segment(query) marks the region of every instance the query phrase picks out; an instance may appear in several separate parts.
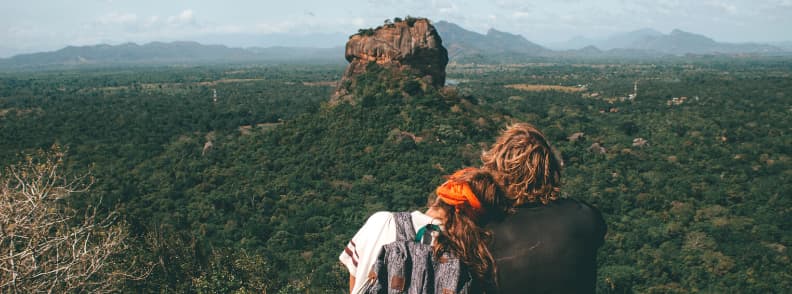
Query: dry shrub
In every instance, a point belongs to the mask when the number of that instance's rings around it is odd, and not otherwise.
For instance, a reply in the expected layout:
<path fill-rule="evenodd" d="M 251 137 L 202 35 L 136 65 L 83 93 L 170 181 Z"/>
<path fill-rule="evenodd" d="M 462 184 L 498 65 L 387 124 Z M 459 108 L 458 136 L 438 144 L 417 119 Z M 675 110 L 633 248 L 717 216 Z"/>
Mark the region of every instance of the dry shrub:
<path fill-rule="evenodd" d="M 124 242 L 128 232 L 122 222 L 118 221 L 118 214 L 113 212 L 100 216 L 95 205 L 79 210 L 72 208 L 67 202 L 71 196 L 88 190 L 95 180 L 89 175 L 72 177 L 62 174 L 64 153 L 56 145 L 48 152 L 40 151 L 33 156 L 28 155 L 21 163 L 6 168 L 0 175 L 0 293 L 60 293 L 83 292 L 97 293 L 118 292 L 124 280 L 131 278 L 139 279 L 146 276 L 145 271 L 138 271 L 137 275 L 122 269 L 120 263 L 113 262 L 127 246 Z"/>

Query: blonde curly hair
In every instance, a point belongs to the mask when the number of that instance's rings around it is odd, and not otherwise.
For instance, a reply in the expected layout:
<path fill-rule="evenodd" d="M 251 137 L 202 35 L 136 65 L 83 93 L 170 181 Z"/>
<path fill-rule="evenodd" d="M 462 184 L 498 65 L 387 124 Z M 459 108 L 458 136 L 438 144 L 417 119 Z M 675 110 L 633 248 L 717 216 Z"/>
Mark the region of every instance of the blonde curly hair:
<path fill-rule="evenodd" d="M 513 202 L 512 207 L 518 207 L 524 204 L 540 202 L 545 205 L 557 199 L 560 193 L 561 168 L 562 164 L 542 132 L 532 125 L 525 123 L 518 123 L 510 126 L 500 135 L 490 149 L 482 154 L 483 168 L 492 171 L 500 175 L 500 180 L 505 188 L 507 195 Z"/>

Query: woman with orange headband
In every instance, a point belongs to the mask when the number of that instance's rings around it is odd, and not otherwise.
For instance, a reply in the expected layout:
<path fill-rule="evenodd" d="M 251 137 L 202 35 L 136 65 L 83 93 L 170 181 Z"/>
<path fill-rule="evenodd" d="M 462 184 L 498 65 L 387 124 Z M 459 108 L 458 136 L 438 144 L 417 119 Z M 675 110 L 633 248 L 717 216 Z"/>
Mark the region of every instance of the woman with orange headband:
<path fill-rule="evenodd" d="M 501 219 L 506 215 L 509 203 L 502 189 L 493 175 L 489 172 L 475 168 L 464 168 L 449 176 L 447 181 L 437 188 L 434 196 L 430 198 L 429 207 L 424 213 L 416 211 L 411 213 L 413 226 L 417 232 L 416 241 L 432 244 L 435 256 L 439 256 L 445 252 L 453 252 L 473 274 L 475 293 L 495 292 L 496 286 L 496 266 L 488 248 L 491 234 L 482 227 L 492 221 Z M 348 244 L 339 257 L 350 273 L 350 293 L 357 293 L 361 288 L 383 245 L 396 241 L 396 226 L 392 212 L 378 212 L 371 216 Z"/>

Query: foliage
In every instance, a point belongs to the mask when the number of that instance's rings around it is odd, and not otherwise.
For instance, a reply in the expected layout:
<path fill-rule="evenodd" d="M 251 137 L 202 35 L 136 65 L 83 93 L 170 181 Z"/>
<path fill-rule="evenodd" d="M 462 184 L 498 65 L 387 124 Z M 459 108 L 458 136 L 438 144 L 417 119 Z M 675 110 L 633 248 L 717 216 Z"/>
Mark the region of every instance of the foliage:
<path fill-rule="evenodd" d="M 173 68 L 87 72 L 47 72 L 0 76 L 0 163 L 12 162 L 16 152 L 33 150 L 57 142 L 71 147 L 69 168 L 79 169 L 92 163 L 97 182 L 74 207 L 103 198 L 101 212 L 115 208 L 128 222 L 133 242 L 125 255 L 139 264 L 157 264 L 146 281 L 127 281 L 125 290 L 132 292 L 337 292 L 346 287 L 347 272 L 336 261 L 344 245 L 369 215 L 378 210 L 420 209 L 443 175 L 463 166 L 479 165 L 478 156 L 509 121 L 532 122 L 546 133 L 565 161 L 563 194 L 592 203 L 603 211 L 610 229 L 599 257 L 598 291 L 605 293 L 654 292 L 772 292 L 792 287 L 789 269 L 792 222 L 789 211 L 791 140 L 789 136 L 792 62 L 781 60 L 676 60 L 654 64 L 586 63 L 503 65 L 457 65 L 449 68 L 448 78 L 459 82 L 457 88 L 433 89 L 406 74 L 374 69 L 354 81 L 353 93 L 359 103 L 325 104 L 342 72 L 342 67 L 263 66 Z M 585 86 L 582 92 L 528 91 L 505 87 L 514 84 Z M 638 98 L 626 100 L 638 80 Z M 219 90 L 219 103 L 211 102 L 211 88 Z M 670 99 L 687 96 L 683 104 L 669 105 Z M 635 138 L 645 139 L 648 144 L 632 146 Z M 578 131 L 586 134 L 577 140 L 567 139 Z M 208 140 L 214 147 L 201 155 Z"/>
<path fill-rule="evenodd" d="M 397 23 L 404 21 L 410 27 L 414 26 L 415 22 L 419 20 L 424 18 L 417 17 L 412 17 L 408 15 L 403 20 L 399 17 L 395 17 L 391 22 L 391 19 L 386 19 L 383 21 L 383 25 L 379 26 L 375 28 L 362 28 L 358 29 L 358 32 L 354 35 L 369 36 L 373 36 L 376 31 L 384 27 L 390 27 Z"/>
<path fill-rule="evenodd" d="M 222 253 L 218 251 L 212 253 L 209 270 L 205 272 L 200 273 L 200 275 L 192 280 L 192 285 L 197 293 L 259 293 L 266 292 L 267 285 L 272 283 L 268 280 L 272 275 L 273 270 L 264 257 L 260 255 L 251 255 L 244 250 L 237 252 L 228 252 Z"/>
<path fill-rule="evenodd" d="M 357 34 L 359 35 L 366 36 L 373 36 L 375 31 L 375 29 L 369 28 L 361 28 L 363 29 L 359 29 Z"/>
<path fill-rule="evenodd" d="M 417 20 L 421 19 L 423 18 L 418 18 L 407 15 L 404 19 L 404 20 L 408 25 L 408 26 L 412 27 Z"/>

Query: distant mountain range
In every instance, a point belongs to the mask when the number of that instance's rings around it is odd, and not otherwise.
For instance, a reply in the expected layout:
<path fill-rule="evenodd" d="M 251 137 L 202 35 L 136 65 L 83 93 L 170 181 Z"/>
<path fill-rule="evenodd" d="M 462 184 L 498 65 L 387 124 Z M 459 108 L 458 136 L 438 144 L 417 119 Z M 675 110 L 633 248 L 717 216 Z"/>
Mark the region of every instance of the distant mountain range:
<path fill-rule="evenodd" d="M 568 41 L 556 43 L 546 44 L 551 48 L 559 50 L 574 50 L 592 46 L 602 50 L 606 50 L 622 48 L 631 48 L 633 43 L 643 39 L 660 37 L 664 34 L 653 29 L 644 28 L 639 30 L 612 35 L 604 39 L 593 39 L 581 36 L 574 37 Z"/>
<path fill-rule="evenodd" d="M 654 58 L 666 56 L 695 55 L 792 55 L 792 42 L 782 42 L 770 44 L 740 43 L 721 43 L 702 35 L 676 30 L 666 34 L 648 28 L 615 35 L 602 39 L 593 39 L 577 37 L 565 42 L 549 44 L 554 50 L 530 41 L 520 35 L 491 29 L 485 34 L 470 31 L 450 22 L 439 21 L 434 24 L 442 39 L 452 61 L 467 62 L 512 62 L 535 58 Z M 261 47 L 239 48 L 222 45 L 206 45 L 196 42 L 154 42 L 142 45 L 131 43 L 116 45 L 70 46 L 56 51 L 18 55 L 0 60 L 0 69 L 40 68 L 70 66 L 145 65 L 265 62 L 295 63 L 316 62 L 344 62 L 344 50 L 341 38 L 336 34 L 315 34 L 317 43 L 305 42 L 306 35 L 294 36 L 295 40 L 303 40 L 306 47 Z M 218 41 L 236 45 L 243 41 L 233 36 L 217 36 L 202 42 Z M 288 35 L 280 34 L 274 40 L 282 40 L 287 45 Z M 332 46 L 333 42 L 340 42 L 334 48 L 312 48 L 306 46 Z"/>
<path fill-rule="evenodd" d="M 182 41 L 165 43 L 161 42 L 154 42 L 141 45 L 130 43 L 118 45 L 70 46 L 56 51 L 17 55 L 13 57 L 0 60 L 0 68 L 18 69 L 23 68 L 42 68 L 66 66 L 101 66 L 124 65 L 162 65 L 185 64 L 232 63 L 257 62 L 287 62 L 291 63 L 308 62 L 343 62 L 343 47 L 327 48 L 271 47 L 265 48 L 232 48 L 222 45 L 206 45 L 195 42 Z"/>
<path fill-rule="evenodd" d="M 519 54 L 529 56 L 543 56 L 551 54 L 552 51 L 530 41 L 519 35 L 512 34 L 491 29 L 485 35 L 464 29 L 456 24 L 444 21 L 433 23 L 443 41 L 444 46 L 447 48 L 451 60 L 467 57 L 480 56 L 487 56 L 513 54 Z"/>
<path fill-rule="evenodd" d="M 480 59 L 515 59 L 536 57 L 557 58 L 571 57 L 576 58 L 653 58 L 666 56 L 697 55 L 734 55 L 743 54 L 764 55 L 789 54 L 792 49 L 789 43 L 780 43 L 775 46 L 766 44 L 745 43 L 737 44 L 717 42 L 705 36 L 677 30 L 667 34 L 650 29 L 645 29 L 619 34 L 600 40 L 577 37 L 563 43 L 552 44 L 556 50 L 552 50 L 527 40 L 521 36 L 490 29 L 486 35 L 466 30 L 457 25 L 443 21 L 435 24 L 452 60 L 474 61 Z"/>
<path fill-rule="evenodd" d="M 654 53 L 675 55 L 696 54 L 773 54 L 791 50 L 780 46 L 767 44 L 745 43 L 721 43 L 705 36 L 676 29 L 667 35 L 652 29 L 641 29 L 635 31 L 613 35 L 604 39 L 590 39 L 582 37 L 573 38 L 565 42 L 550 44 L 551 48 L 572 50 L 589 46 L 593 46 L 603 50 L 628 49 L 654 52 Z"/>
<path fill-rule="evenodd" d="M 772 45 L 783 49 L 783 50 L 792 52 L 792 41 L 788 41 L 790 42 L 777 42 L 769 44 Z"/>

